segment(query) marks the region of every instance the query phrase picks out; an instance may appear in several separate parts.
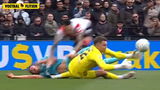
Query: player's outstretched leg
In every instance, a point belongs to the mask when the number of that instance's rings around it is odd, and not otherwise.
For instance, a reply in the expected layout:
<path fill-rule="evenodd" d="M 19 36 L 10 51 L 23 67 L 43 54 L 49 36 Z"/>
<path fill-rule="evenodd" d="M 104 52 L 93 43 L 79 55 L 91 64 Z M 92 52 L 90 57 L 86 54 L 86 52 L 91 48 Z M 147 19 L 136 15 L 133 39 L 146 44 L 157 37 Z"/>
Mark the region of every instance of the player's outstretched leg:
<path fill-rule="evenodd" d="M 113 73 L 102 70 L 98 70 L 97 72 L 96 70 L 96 77 L 102 77 L 110 79 L 127 79 L 131 78 L 135 76 L 135 72 L 133 71 L 131 71 L 125 74 L 121 75 L 117 75 Z M 90 74 L 91 76 L 91 73 Z M 93 74 L 94 74 L 94 73 L 93 72 Z"/>
<path fill-rule="evenodd" d="M 118 75 L 108 72 L 107 73 L 106 78 L 113 79 L 129 79 L 135 77 L 135 72 L 133 71 L 131 71 L 127 73 L 122 75 Z"/>
<path fill-rule="evenodd" d="M 133 71 L 131 71 L 125 74 L 121 75 L 123 77 L 120 79 L 125 79 L 134 78 L 136 73 Z"/>

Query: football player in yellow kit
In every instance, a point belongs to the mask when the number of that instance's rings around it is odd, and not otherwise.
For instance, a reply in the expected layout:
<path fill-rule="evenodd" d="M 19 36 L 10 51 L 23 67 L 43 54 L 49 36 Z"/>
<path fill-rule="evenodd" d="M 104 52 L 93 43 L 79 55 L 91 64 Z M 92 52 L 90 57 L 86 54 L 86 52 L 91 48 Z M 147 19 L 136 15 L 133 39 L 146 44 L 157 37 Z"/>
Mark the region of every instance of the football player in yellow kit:
<path fill-rule="evenodd" d="M 124 79 L 133 77 L 135 74 L 136 73 L 132 71 L 126 74 L 120 75 L 118 75 L 108 72 L 109 70 L 120 69 L 124 68 L 123 65 L 119 64 L 115 65 L 110 64 L 106 64 L 102 58 L 102 54 L 107 54 L 111 56 L 113 56 L 120 59 L 131 58 L 133 58 L 137 55 L 133 54 L 127 54 L 116 52 L 115 52 L 111 50 L 106 47 L 107 41 L 106 43 L 106 38 L 101 36 L 99 36 L 94 39 L 94 45 L 92 45 L 89 49 L 85 51 L 81 54 L 72 59 L 69 65 L 68 70 L 70 70 L 66 72 L 58 75 L 51 75 L 51 78 L 60 78 L 67 77 L 84 78 L 91 78 L 102 77 L 114 79 Z M 103 70 L 92 70 L 93 67 L 95 67 L 98 66 Z"/>

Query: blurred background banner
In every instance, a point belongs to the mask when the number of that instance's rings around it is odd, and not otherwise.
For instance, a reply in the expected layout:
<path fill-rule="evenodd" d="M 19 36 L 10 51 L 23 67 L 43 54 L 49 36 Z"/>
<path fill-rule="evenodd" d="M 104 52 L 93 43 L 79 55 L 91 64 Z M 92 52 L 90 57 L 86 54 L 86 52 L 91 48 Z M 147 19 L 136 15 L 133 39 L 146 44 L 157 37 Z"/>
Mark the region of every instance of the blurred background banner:
<path fill-rule="evenodd" d="M 27 69 L 30 65 L 34 64 L 37 60 L 41 60 L 41 58 L 42 58 L 49 55 L 51 46 L 53 43 L 53 41 L 0 41 L 0 58 L 1 56 L 0 65 L 0 70 L 18 70 Z M 160 70 L 160 46 L 160 41 L 150 41 L 150 49 L 146 52 L 145 52 L 142 60 L 137 60 L 132 62 L 133 64 L 133 69 L 136 70 Z M 126 52 L 135 50 L 135 42 L 137 41 L 108 41 L 108 46 L 111 50 L 116 51 L 122 52 Z M 57 49 L 56 51 L 55 49 L 55 56 L 59 59 L 64 59 L 64 56 L 72 51 L 74 43 L 73 41 L 61 41 L 58 46 Z M 120 61 L 116 63 L 121 63 L 121 61 Z M 109 58 L 109 56 L 106 57 Z M 95 69 L 97 69 L 96 67 Z"/>

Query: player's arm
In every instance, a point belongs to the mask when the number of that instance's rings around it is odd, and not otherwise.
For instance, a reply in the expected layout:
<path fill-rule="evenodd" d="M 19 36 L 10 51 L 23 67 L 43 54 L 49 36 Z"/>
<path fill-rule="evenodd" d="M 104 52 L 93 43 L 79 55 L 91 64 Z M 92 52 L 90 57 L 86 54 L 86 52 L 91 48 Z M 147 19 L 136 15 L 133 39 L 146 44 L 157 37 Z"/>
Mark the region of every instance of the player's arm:
<path fill-rule="evenodd" d="M 45 78 L 43 76 L 39 75 L 15 75 L 12 73 L 8 73 L 7 76 L 8 78 L 15 79 L 38 79 Z"/>
<path fill-rule="evenodd" d="M 111 70 L 115 69 L 114 65 L 108 64 L 106 64 L 104 60 L 103 60 L 101 55 L 93 54 L 89 56 L 90 60 L 92 60 L 96 62 L 99 67 L 105 70 Z"/>
<path fill-rule="evenodd" d="M 114 65 L 110 64 L 106 64 L 104 60 L 102 60 L 102 56 L 99 56 L 95 54 L 96 55 L 92 55 L 92 59 L 90 60 L 93 60 L 97 63 L 99 67 L 103 69 L 108 71 L 108 70 L 121 69 L 125 69 L 126 67 L 122 64 L 118 64 Z"/>
<path fill-rule="evenodd" d="M 43 60 L 38 61 L 36 64 L 47 64 L 45 65 L 50 66 L 54 64 L 57 60 L 57 59 L 53 57 L 54 58 L 50 58 Z"/>
<path fill-rule="evenodd" d="M 69 57 L 67 58 L 72 59 L 78 55 L 77 53 L 75 54 L 69 54 L 64 57 Z"/>
<path fill-rule="evenodd" d="M 119 59 L 132 58 L 133 56 L 133 54 L 128 54 L 119 52 L 115 52 L 107 48 L 105 51 L 105 54 L 108 55 L 115 57 Z"/>

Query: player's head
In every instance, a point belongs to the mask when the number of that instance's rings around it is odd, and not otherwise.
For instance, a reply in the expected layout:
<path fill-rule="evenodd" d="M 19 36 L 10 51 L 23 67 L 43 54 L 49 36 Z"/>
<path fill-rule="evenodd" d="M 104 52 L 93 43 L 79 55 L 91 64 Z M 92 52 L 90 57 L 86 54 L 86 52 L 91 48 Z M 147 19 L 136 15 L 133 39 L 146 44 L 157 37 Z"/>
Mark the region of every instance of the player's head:
<path fill-rule="evenodd" d="M 40 72 L 39 65 L 31 65 L 29 68 L 29 72 L 32 74 L 39 74 Z"/>
<path fill-rule="evenodd" d="M 94 44 L 96 47 L 100 52 L 104 52 L 106 49 L 107 42 L 106 41 L 107 39 L 105 37 L 101 36 L 97 36 L 94 40 Z"/>
<path fill-rule="evenodd" d="M 64 32 L 66 35 L 71 35 L 73 32 L 73 28 L 71 24 L 71 21 L 69 20 L 64 20 L 62 23 L 62 25 L 64 28 L 65 29 Z"/>

